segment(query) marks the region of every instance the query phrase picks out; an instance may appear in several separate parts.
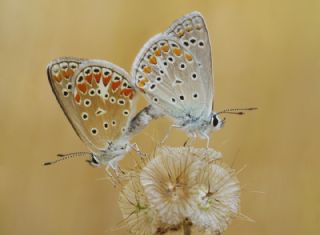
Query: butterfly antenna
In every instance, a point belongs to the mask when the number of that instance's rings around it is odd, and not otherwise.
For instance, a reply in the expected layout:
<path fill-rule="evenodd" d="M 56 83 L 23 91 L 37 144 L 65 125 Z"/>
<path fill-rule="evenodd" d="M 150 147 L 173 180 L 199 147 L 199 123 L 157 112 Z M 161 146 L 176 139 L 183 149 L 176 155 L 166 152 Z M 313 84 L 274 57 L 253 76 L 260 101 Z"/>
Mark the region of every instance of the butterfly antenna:
<path fill-rule="evenodd" d="M 227 113 L 229 114 L 233 114 L 242 115 L 246 113 L 243 111 L 251 111 L 259 109 L 256 107 L 251 107 L 249 108 L 244 108 L 230 109 L 226 109 L 219 112 L 217 114 Z"/>
<path fill-rule="evenodd" d="M 76 153 L 62 154 L 57 154 L 57 155 L 59 158 L 53 161 L 51 161 L 43 163 L 43 165 L 47 166 L 48 165 L 52 165 L 58 162 L 73 158 L 80 157 L 92 157 L 92 153 L 88 152 L 74 152 Z"/>

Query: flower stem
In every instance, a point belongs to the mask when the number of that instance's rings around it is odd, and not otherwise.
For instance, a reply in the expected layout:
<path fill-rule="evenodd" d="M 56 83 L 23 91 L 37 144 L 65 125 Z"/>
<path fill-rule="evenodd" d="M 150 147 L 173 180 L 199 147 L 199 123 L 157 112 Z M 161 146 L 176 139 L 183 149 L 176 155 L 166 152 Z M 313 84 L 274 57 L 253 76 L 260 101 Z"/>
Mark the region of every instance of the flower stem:
<path fill-rule="evenodd" d="M 186 235 L 191 235 L 191 227 L 192 223 L 186 219 L 183 223 L 183 234 Z"/>

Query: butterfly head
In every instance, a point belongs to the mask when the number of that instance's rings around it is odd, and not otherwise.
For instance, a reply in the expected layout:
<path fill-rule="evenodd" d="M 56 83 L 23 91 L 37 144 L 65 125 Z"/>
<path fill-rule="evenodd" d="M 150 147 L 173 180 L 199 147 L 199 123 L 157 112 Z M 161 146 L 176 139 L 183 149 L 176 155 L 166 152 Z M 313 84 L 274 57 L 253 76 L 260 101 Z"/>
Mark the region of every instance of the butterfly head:
<path fill-rule="evenodd" d="M 116 142 L 108 141 L 106 145 L 106 149 L 102 151 L 98 154 L 92 154 L 90 160 L 87 162 L 91 164 L 90 165 L 94 167 L 98 167 L 102 165 L 110 165 L 108 164 L 112 161 L 119 160 L 125 155 L 125 153 L 129 151 L 129 145 L 127 141 L 118 141 Z"/>
<path fill-rule="evenodd" d="M 213 112 L 211 118 L 211 128 L 213 128 L 213 130 L 217 130 L 221 129 L 224 125 L 224 123 L 225 119 L 221 119 L 218 114 L 218 113 Z"/>
<path fill-rule="evenodd" d="M 92 166 L 95 167 L 100 167 L 101 163 L 100 165 L 100 161 L 98 157 L 94 154 L 93 155 L 92 153 L 91 158 L 92 159 L 86 161 Z"/>

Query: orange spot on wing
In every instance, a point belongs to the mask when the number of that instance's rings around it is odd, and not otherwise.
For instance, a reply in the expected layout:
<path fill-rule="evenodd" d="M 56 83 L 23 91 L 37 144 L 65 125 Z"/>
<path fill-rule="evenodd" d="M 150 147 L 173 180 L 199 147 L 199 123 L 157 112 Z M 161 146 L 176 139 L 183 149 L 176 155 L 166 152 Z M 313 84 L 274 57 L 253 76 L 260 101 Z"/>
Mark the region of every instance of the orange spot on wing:
<path fill-rule="evenodd" d="M 149 81 L 149 79 L 145 78 L 138 80 L 136 84 L 138 87 L 139 88 L 141 89 L 145 87 L 146 83 L 150 82 Z"/>
<path fill-rule="evenodd" d="M 134 97 L 135 93 L 132 89 L 132 92 L 130 94 L 129 99 L 132 99 Z"/>
<path fill-rule="evenodd" d="M 148 66 L 145 66 L 143 69 L 144 72 L 147 73 L 151 73 L 152 72 L 152 68 Z"/>
<path fill-rule="evenodd" d="M 182 30 L 176 33 L 178 37 L 182 37 L 184 34 L 185 33 L 184 30 Z"/>
<path fill-rule="evenodd" d="M 78 92 L 75 97 L 74 97 L 77 103 L 80 103 L 80 96 Z"/>
<path fill-rule="evenodd" d="M 93 75 L 91 74 L 87 76 L 85 76 L 85 80 L 90 84 L 91 84 L 93 77 Z"/>
<path fill-rule="evenodd" d="M 156 56 L 160 56 L 161 54 L 161 50 L 159 49 L 158 48 L 155 52 L 155 53 Z"/>
<path fill-rule="evenodd" d="M 127 96 L 131 95 L 132 91 L 133 93 L 133 89 L 131 88 L 124 88 L 121 92 L 120 94 L 124 94 L 122 95 Z"/>
<path fill-rule="evenodd" d="M 182 54 L 182 50 L 179 48 L 175 48 L 174 47 L 173 52 L 176 56 L 180 56 Z"/>
<path fill-rule="evenodd" d="M 168 52 L 169 50 L 169 45 L 167 44 L 161 47 L 161 48 L 164 52 Z"/>
<path fill-rule="evenodd" d="M 70 68 L 69 67 L 66 71 L 62 71 L 64 77 L 68 78 L 72 77 L 72 76 L 74 73 L 72 69 Z"/>
<path fill-rule="evenodd" d="M 103 78 L 103 82 L 104 86 L 107 86 L 109 82 L 110 81 L 112 76 L 111 75 Z"/>
<path fill-rule="evenodd" d="M 155 56 L 151 56 L 153 57 L 150 57 L 149 62 L 152 64 L 157 64 L 157 61 Z"/>
<path fill-rule="evenodd" d="M 188 61 L 190 61 L 194 58 L 193 57 L 191 54 L 187 54 L 186 52 L 185 57 Z"/>
<path fill-rule="evenodd" d="M 101 78 L 101 73 L 97 73 L 99 74 L 95 74 L 94 77 L 97 83 L 99 83 Z"/>
<path fill-rule="evenodd" d="M 53 78 L 56 82 L 61 82 L 62 78 L 60 74 L 56 75 L 54 75 Z"/>
<path fill-rule="evenodd" d="M 111 87 L 112 85 L 112 90 L 116 90 L 120 85 L 121 81 L 116 81 L 112 82 Z"/>
<path fill-rule="evenodd" d="M 80 83 L 82 84 L 78 84 L 77 86 L 79 90 L 83 93 L 85 93 L 87 89 L 87 85 L 84 83 Z"/>

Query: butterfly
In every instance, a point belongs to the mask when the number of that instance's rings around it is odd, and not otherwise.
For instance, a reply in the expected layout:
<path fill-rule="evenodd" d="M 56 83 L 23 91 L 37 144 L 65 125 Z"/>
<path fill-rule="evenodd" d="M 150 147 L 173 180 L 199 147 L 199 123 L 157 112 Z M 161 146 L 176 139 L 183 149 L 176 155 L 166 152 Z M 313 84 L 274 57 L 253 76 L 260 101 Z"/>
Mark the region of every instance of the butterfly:
<path fill-rule="evenodd" d="M 139 52 L 132 66 L 132 82 L 145 96 L 151 105 L 157 108 L 161 114 L 171 117 L 175 123 L 173 127 L 181 128 L 190 136 L 194 138 L 196 137 L 207 138 L 207 147 L 209 143 L 209 134 L 211 131 L 218 130 L 223 126 L 225 120 L 220 118 L 219 114 L 226 113 L 243 114 L 243 110 L 252 110 L 256 108 L 240 109 L 229 109 L 219 112 L 213 112 L 214 104 L 213 75 L 211 49 L 210 41 L 207 28 L 203 16 L 198 12 L 193 12 L 176 20 L 166 31 L 151 38 Z"/>
<path fill-rule="evenodd" d="M 69 57 L 63 57 L 51 61 L 47 67 L 47 73 L 50 84 L 54 94 L 61 107 L 76 133 L 92 152 L 84 152 L 68 154 L 62 154 L 57 156 L 64 157 L 55 161 L 44 163 L 48 165 L 67 158 L 78 156 L 87 156 L 91 157 L 90 164 L 94 166 L 107 165 L 113 169 L 117 169 L 117 162 L 132 148 L 139 152 L 137 146 L 129 143 L 130 136 L 139 131 L 140 126 L 146 116 L 152 119 L 152 109 L 145 109 L 141 116 L 134 116 L 136 101 L 136 89 L 131 85 L 129 74 L 121 68 L 109 62 L 101 60 L 88 60 Z"/>

